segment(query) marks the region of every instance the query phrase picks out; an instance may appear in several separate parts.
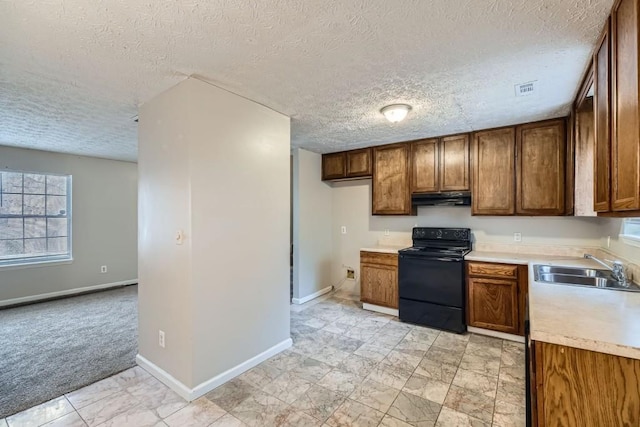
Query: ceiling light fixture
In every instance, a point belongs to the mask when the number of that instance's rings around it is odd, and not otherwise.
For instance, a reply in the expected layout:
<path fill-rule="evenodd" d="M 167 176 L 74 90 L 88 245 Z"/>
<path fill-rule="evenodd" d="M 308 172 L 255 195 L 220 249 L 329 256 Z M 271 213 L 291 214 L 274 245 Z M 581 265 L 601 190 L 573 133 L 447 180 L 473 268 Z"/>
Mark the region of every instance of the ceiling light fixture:
<path fill-rule="evenodd" d="M 397 123 L 405 119 L 408 113 L 411 109 L 411 106 L 404 104 L 394 104 L 383 107 L 380 111 L 391 123 Z"/>

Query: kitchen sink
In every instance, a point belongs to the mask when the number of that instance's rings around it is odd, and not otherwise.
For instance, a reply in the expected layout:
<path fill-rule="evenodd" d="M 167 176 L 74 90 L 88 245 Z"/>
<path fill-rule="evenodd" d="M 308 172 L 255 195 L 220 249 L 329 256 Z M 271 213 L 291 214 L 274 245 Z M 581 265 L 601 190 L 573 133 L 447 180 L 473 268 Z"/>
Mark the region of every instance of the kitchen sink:
<path fill-rule="evenodd" d="M 640 287 L 632 282 L 625 285 L 616 280 L 611 271 L 603 269 L 599 269 L 572 267 L 565 267 L 545 265 L 534 265 L 534 280 L 539 282 L 577 286 L 581 286 L 594 287 L 606 289 L 640 292 Z"/>

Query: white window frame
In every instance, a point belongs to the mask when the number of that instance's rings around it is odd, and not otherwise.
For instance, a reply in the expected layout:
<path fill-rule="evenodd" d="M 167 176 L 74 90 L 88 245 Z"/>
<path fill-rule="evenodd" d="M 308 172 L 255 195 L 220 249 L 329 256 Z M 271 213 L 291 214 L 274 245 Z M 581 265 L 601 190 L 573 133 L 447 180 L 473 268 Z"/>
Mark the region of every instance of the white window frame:
<path fill-rule="evenodd" d="M 640 218 L 627 218 L 623 220 L 622 229 L 620 237 L 622 238 L 625 243 L 630 245 L 640 247 L 640 231 L 636 234 L 627 234 L 627 228 L 628 224 L 633 223 L 634 226 L 640 227 Z"/>
<path fill-rule="evenodd" d="M 66 174 L 7 169 L 2 169 L 2 172 L 43 175 L 48 176 L 61 176 L 67 178 L 67 188 L 66 192 L 67 202 L 67 246 L 68 250 L 66 254 L 47 255 L 24 257 L 18 258 L 0 259 L 0 270 L 11 269 L 18 269 L 34 267 L 40 267 L 59 264 L 68 264 L 73 261 L 72 232 L 72 175 Z M 29 217 L 22 215 L 21 218 Z"/>

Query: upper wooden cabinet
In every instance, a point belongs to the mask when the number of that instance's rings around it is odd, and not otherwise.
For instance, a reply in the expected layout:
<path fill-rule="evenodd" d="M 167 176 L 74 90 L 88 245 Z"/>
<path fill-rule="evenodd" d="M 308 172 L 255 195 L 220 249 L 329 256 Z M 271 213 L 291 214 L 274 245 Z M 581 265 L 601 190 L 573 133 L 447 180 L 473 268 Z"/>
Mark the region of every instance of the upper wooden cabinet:
<path fill-rule="evenodd" d="M 565 161 L 566 139 L 565 120 L 561 119 L 522 125 L 516 128 L 517 187 L 516 192 L 516 213 L 526 215 L 563 215 L 565 211 Z"/>
<path fill-rule="evenodd" d="M 469 134 L 451 136 L 415 141 L 411 143 L 411 193 L 417 193 L 452 191 L 470 191 L 469 180 Z"/>
<path fill-rule="evenodd" d="M 473 147 L 472 214 L 477 215 L 514 215 L 515 208 L 515 129 L 510 127 L 500 129 L 477 132 L 474 135 Z"/>
<path fill-rule="evenodd" d="M 324 154 L 322 156 L 322 180 L 333 180 L 355 178 L 371 177 L 372 173 L 371 148 L 366 148 L 343 152 Z"/>
<path fill-rule="evenodd" d="M 373 171 L 372 194 L 372 214 L 377 215 L 415 215 L 416 211 L 411 204 L 409 166 L 410 145 L 406 143 L 383 146 L 373 147 Z"/>
<path fill-rule="evenodd" d="M 611 162 L 611 211 L 628 211 L 640 209 L 640 113 L 639 96 L 640 82 L 639 63 L 640 9 L 639 0 L 620 0 L 614 6 L 611 17 L 612 33 L 612 55 L 611 59 L 612 89 L 611 103 L 612 107 Z"/>
<path fill-rule="evenodd" d="M 595 142 L 593 166 L 593 204 L 595 212 L 608 212 L 610 208 L 610 183 L 611 179 L 610 170 L 610 129 L 611 122 L 610 101 L 610 20 L 608 20 L 598 43 L 593 62 L 594 86 L 594 101 L 595 121 L 594 138 Z"/>

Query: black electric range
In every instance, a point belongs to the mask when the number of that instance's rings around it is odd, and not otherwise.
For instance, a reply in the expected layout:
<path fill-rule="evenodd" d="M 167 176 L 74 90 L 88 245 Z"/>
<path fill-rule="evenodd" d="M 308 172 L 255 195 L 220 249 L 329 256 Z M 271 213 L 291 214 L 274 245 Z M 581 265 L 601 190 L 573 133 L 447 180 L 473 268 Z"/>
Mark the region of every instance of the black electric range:
<path fill-rule="evenodd" d="M 460 228 L 443 228 L 415 227 L 412 233 L 413 246 L 399 251 L 398 283 L 399 289 L 399 317 L 401 321 L 418 324 L 459 333 L 466 332 L 465 309 L 465 301 L 464 256 L 471 251 L 472 246 L 470 229 Z"/>

